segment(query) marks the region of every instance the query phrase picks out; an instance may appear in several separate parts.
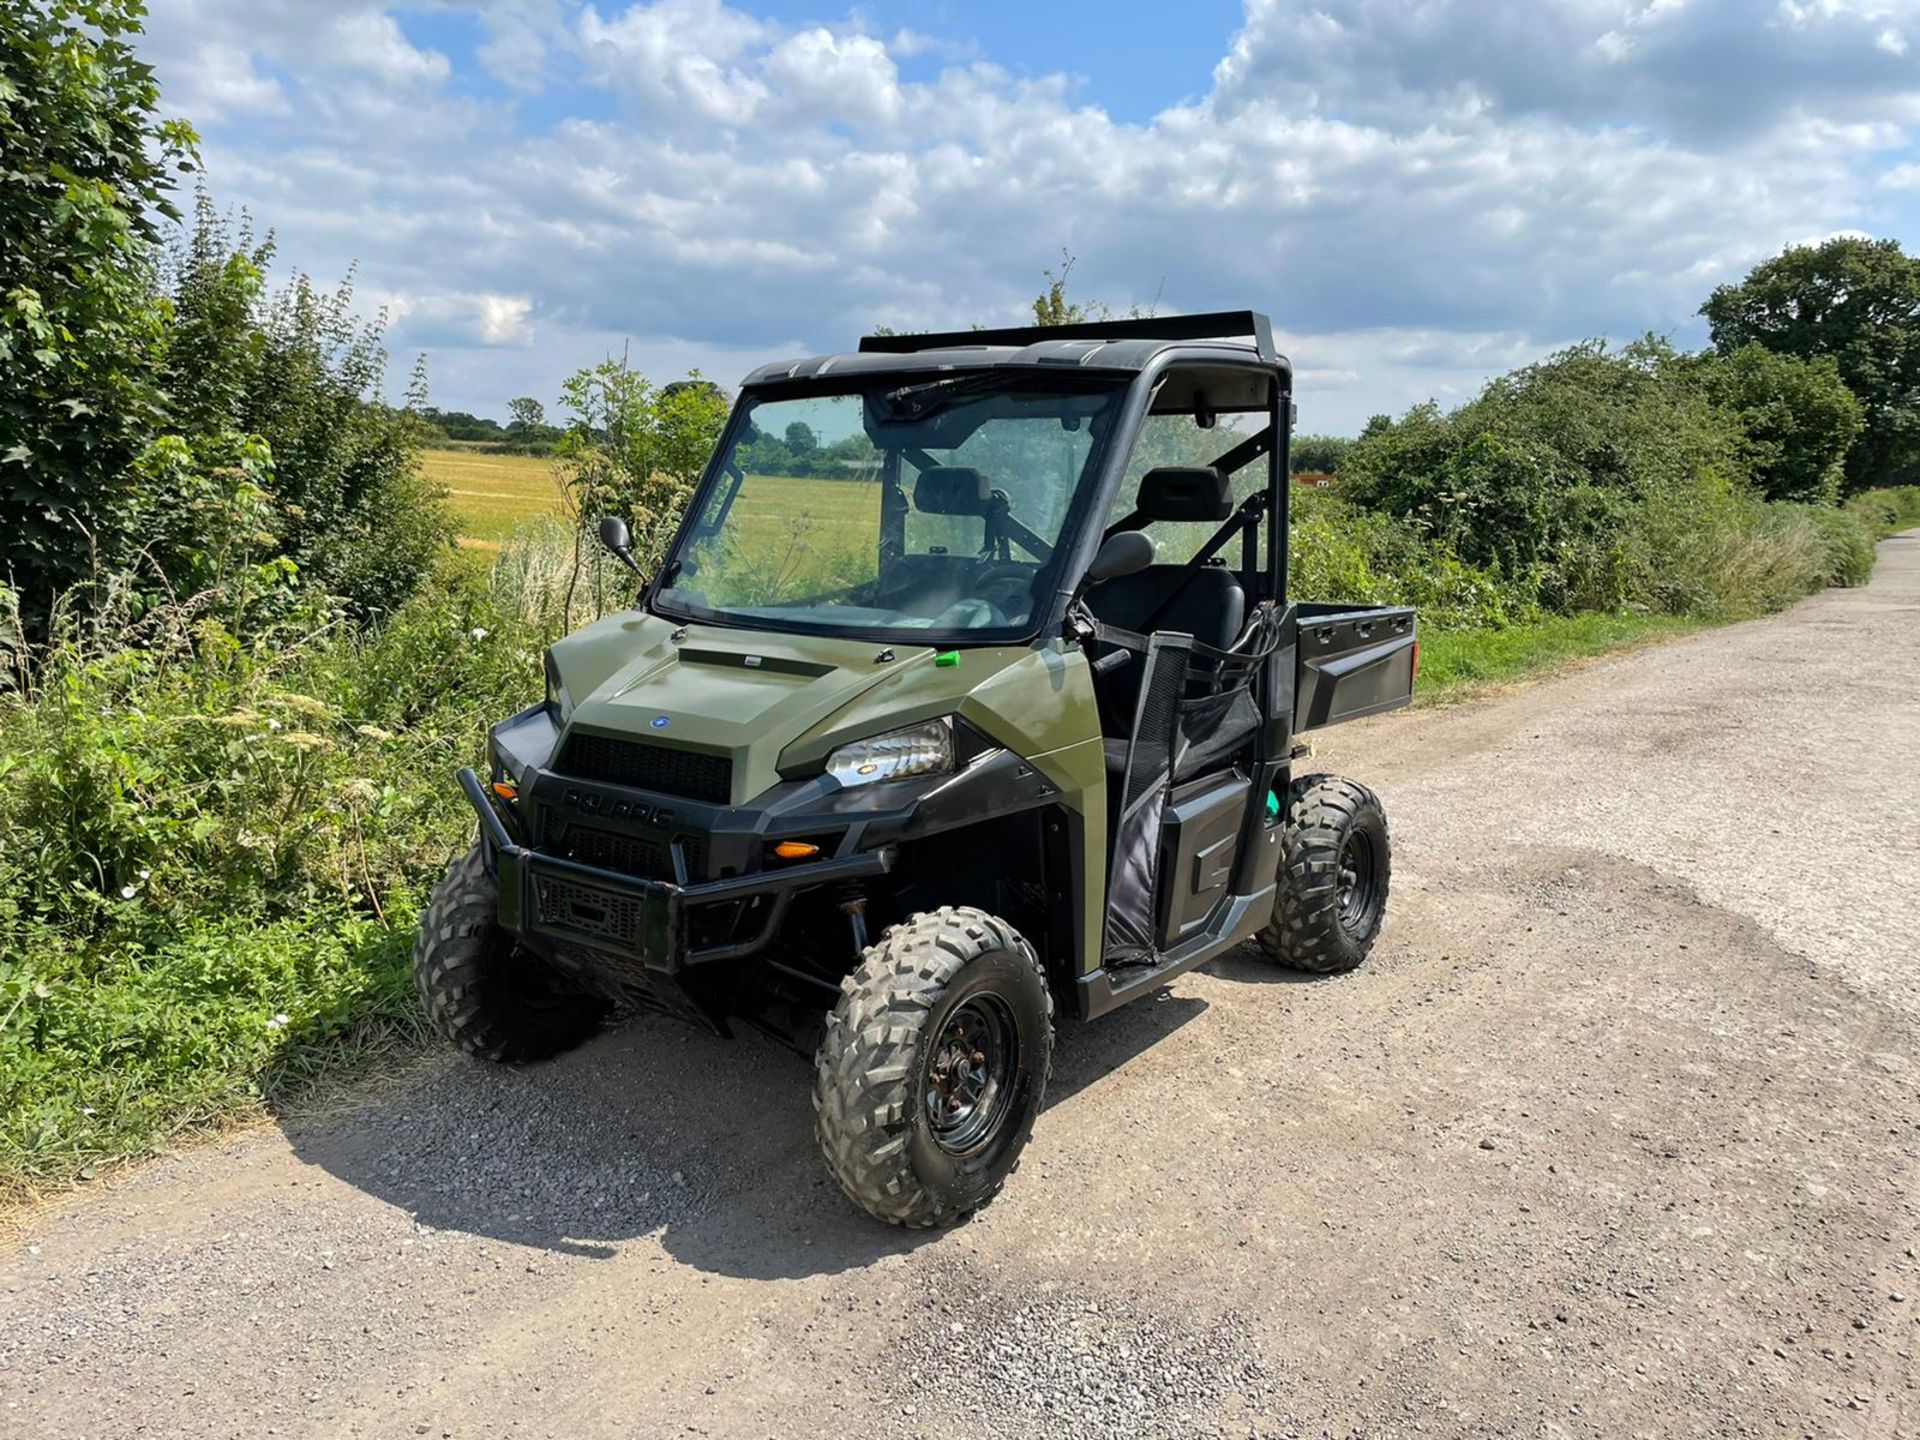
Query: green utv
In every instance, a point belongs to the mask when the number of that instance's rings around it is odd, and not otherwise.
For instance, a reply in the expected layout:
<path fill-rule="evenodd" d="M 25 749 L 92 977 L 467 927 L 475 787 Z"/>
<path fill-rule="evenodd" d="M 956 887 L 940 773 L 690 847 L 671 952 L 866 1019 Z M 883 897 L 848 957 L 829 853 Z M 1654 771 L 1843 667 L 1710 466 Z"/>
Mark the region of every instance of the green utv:
<path fill-rule="evenodd" d="M 544 1058 L 586 1039 L 623 998 L 724 1033 L 740 1019 L 813 1056 L 818 1138 L 833 1176 L 858 1206 L 897 1225 L 945 1225 L 989 1202 L 1014 1168 L 1045 1098 L 1058 1007 L 1095 1018 L 1248 941 L 1279 966 L 1327 973 L 1357 966 L 1380 930 L 1390 877 L 1387 823 L 1375 796 L 1351 780 L 1293 774 L 1297 733 L 1408 703 L 1418 656 L 1412 610 L 1292 601 L 1286 596 L 1291 375 L 1264 316 L 1244 313 L 863 340 L 859 353 L 767 365 L 750 376 L 662 564 L 633 607 L 562 639 L 546 657 L 547 698 L 490 731 L 486 773 L 458 777 L 479 818 L 479 841 L 436 889 L 414 952 L 418 983 L 434 1025 L 463 1049 L 500 1062 Z M 602 541 L 635 570 L 627 524 L 609 516 Z"/>

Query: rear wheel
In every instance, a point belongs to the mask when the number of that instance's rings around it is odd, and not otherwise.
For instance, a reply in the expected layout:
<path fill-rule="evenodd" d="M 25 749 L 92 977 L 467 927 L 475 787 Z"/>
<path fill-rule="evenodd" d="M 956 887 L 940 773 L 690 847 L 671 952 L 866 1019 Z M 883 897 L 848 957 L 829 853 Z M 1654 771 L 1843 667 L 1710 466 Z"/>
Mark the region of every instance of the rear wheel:
<path fill-rule="evenodd" d="M 1273 920 L 1259 933 L 1258 943 L 1269 958 L 1286 967 L 1316 973 L 1337 973 L 1355 968 L 1367 957 L 1383 923 L 1391 871 L 1389 831 L 1379 798 L 1365 786 L 1338 776 L 1303 776 L 1290 787 L 1282 837 L 1282 859 Z"/>
<path fill-rule="evenodd" d="M 577 983 L 523 947 L 497 924 L 495 889 L 477 845 L 449 868 L 422 916 L 414 950 L 414 978 L 432 1028 L 465 1051 L 492 1061 L 521 1062 L 547 1058 L 577 1045 L 593 1034 L 613 1008 L 609 1001 Z"/>
<path fill-rule="evenodd" d="M 993 1198 L 1016 1167 L 1044 1097 L 1052 1052 L 1052 998 L 1031 946 L 1007 923 L 976 908 L 946 907 L 891 928 L 844 981 L 816 1058 L 817 1135 L 830 1170 L 849 1198 L 883 1222 L 926 1228 L 958 1221 Z"/>

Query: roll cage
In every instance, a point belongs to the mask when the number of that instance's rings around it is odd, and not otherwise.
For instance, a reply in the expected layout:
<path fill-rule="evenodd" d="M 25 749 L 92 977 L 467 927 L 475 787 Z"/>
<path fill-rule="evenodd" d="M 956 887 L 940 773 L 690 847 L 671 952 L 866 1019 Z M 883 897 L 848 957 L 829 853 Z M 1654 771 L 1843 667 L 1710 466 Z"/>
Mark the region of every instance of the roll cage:
<path fill-rule="evenodd" d="M 645 588 L 643 608 L 661 614 L 657 601 L 720 485 L 739 482 L 724 464 L 754 404 L 777 399 L 846 392 L 888 377 L 933 381 L 1004 372 L 1010 387 L 1068 374 L 1109 377 L 1126 387 L 1121 405 L 1086 470 L 1055 545 L 1044 555 L 1015 530 L 1006 531 L 1044 562 L 1049 597 L 1013 635 L 995 635 L 996 643 L 1025 643 L 1065 632 L 1078 582 L 1107 533 L 1139 524 L 1137 514 L 1105 527 L 1097 522 L 1113 508 L 1133 449 L 1149 414 L 1190 413 L 1204 426 L 1216 414 L 1265 412 L 1266 427 L 1221 452 L 1211 463 L 1229 475 L 1263 459 L 1268 467 L 1262 505 L 1247 504 L 1209 545 L 1211 555 L 1237 531 L 1248 536 L 1241 564 L 1251 604 L 1265 599 L 1284 609 L 1286 598 L 1289 446 L 1294 413 L 1291 365 L 1275 351 L 1268 318 L 1250 311 L 1015 329 L 863 337 L 858 353 L 765 365 L 750 375 L 667 550 L 668 561 Z M 893 482 L 902 463 L 925 469 L 932 458 L 906 446 L 887 456 Z M 1222 402 L 1197 377 L 1237 378 L 1248 388 Z M 1263 517 L 1266 525 L 1266 565 L 1247 564 L 1254 551 L 1251 528 Z M 927 632 L 929 641 L 979 642 L 979 634 Z M 750 628 L 805 630 L 757 617 Z"/>

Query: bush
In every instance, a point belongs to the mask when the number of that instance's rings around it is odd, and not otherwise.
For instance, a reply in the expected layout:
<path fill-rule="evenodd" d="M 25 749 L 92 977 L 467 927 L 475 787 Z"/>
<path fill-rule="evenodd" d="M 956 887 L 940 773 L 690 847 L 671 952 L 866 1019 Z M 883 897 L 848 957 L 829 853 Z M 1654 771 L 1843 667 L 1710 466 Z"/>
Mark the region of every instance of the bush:
<path fill-rule="evenodd" d="M 1492 571 L 1463 561 L 1446 548 L 1430 541 L 1413 525 L 1354 507 L 1334 493 L 1297 489 L 1292 496 L 1292 524 L 1289 543 L 1289 589 L 1298 596 L 1319 600 L 1420 606 L 1424 623 L 1447 628 L 1475 629 L 1501 626 L 1532 617 L 1537 609 L 1529 594 Z"/>
<path fill-rule="evenodd" d="M 1876 539 L 1890 533 L 1920 525 L 1920 486 L 1907 486 L 1898 488 L 1869 490 L 1853 497 L 1847 502 L 1846 509 L 1864 524 Z"/>
<path fill-rule="evenodd" d="M 1686 507 L 1701 494 L 1716 495 L 1739 478 L 1740 435 L 1734 423 L 1685 378 L 1674 350 L 1651 338 L 1616 351 L 1594 341 L 1489 383 L 1481 395 L 1447 416 L 1431 405 L 1416 408 L 1400 421 L 1371 425 L 1349 455 L 1342 485 L 1356 502 L 1411 521 L 1467 563 L 1496 572 L 1553 611 L 1606 610 L 1637 601 L 1631 528 L 1635 515 L 1653 507 Z"/>
<path fill-rule="evenodd" d="M 202 437 L 248 437 L 270 457 L 270 478 L 263 480 L 268 513 L 254 529 L 259 547 L 292 561 L 307 584 L 342 600 L 361 618 L 392 612 L 405 600 L 452 542 L 453 528 L 439 489 L 423 479 L 417 457 L 428 428 L 418 414 L 384 403 L 386 356 L 380 320 L 365 322 L 355 315 L 351 283 L 325 293 L 300 274 L 278 295 L 266 295 L 265 279 L 273 248 L 231 228 L 202 193 L 192 229 L 168 269 L 174 317 L 162 377 L 176 426 L 195 444 Z M 186 549 L 200 544 L 198 510 L 179 506 L 180 481 L 147 497 L 148 514 L 189 516 Z M 182 577 L 166 552 L 160 557 L 178 592 L 191 592 L 195 573 Z M 186 485 L 204 488 L 211 465 L 182 467 Z"/>
<path fill-rule="evenodd" d="M 1755 342 L 1724 355 L 1699 357 L 1702 380 L 1712 398 L 1736 417 L 1745 440 L 1743 460 L 1759 492 L 1767 498 L 1833 504 L 1840 495 L 1846 455 L 1864 426 L 1863 407 L 1846 385 L 1832 356 L 1808 359 L 1773 353 Z"/>
<path fill-rule="evenodd" d="M 37 632 L 55 595 L 87 573 L 93 555 L 118 551 L 135 462 L 160 424 L 165 404 L 154 371 L 168 316 L 152 282 L 151 250 L 163 222 L 178 215 L 171 198 L 177 172 L 195 164 L 197 139 L 185 124 L 157 120 L 158 86 L 129 43 L 144 12 L 139 0 L 46 0 L 37 4 L 8 4 L 0 15 L 0 149 L 6 177 L 0 188 L 0 530 L 7 538 L 0 580 L 16 586 Z"/>
<path fill-rule="evenodd" d="M 521 546 L 509 545 L 496 582 L 455 572 L 422 588 L 379 626 L 357 627 L 340 607 L 303 599 L 278 618 L 230 630 L 227 591 L 144 609 L 133 584 L 108 579 L 56 614 L 51 642 L 28 650 L 3 590 L 0 594 L 0 949 L 0 1188 L 52 1183 L 254 1100 L 277 1098 L 328 1055 L 412 1024 L 405 961 L 420 900 L 473 824 L 451 772 L 477 756 L 486 725 L 537 698 L 559 576 L 529 588 Z"/>
<path fill-rule="evenodd" d="M 1474 571 L 1472 591 L 1488 587 L 1511 607 L 1570 615 L 1635 608 L 1727 619 L 1774 610 L 1826 583 L 1859 583 L 1872 567 L 1869 528 L 1830 506 L 1765 502 L 1748 479 L 1756 463 L 1778 488 L 1830 492 L 1858 407 L 1833 394 L 1831 367 L 1743 351 L 1725 360 L 1680 356 L 1662 341 L 1647 340 L 1615 352 L 1599 344 L 1582 345 L 1489 384 L 1482 395 L 1448 415 L 1424 405 L 1397 421 L 1371 424 L 1349 457 L 1343 492 L 1430 537 L 1437 552 Z M 1408 574 L 1435 573 L 1414 556 Z"/>
<path fill-rule="evenodd" d="M 1854 513 L 1826 505 L 1777 505 L 1772 508 L 1782 524 L 1798 522 L 1812 527 L 1819 540 L 1821 558 L 1815 574 L 1815 587 L 1851 587 L 1863 585 L 1870 579 L 1875 560 L 1873 530 Z"/>

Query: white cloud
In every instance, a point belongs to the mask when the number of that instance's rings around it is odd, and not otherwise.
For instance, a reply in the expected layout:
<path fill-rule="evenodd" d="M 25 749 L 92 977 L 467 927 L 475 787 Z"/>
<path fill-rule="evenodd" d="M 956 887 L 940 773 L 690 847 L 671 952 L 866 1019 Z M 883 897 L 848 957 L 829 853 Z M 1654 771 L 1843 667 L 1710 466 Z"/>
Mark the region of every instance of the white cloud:
<path fill-rule="evenodd" d="M 533 302 L 530 296 L 430 289 L 421 291 L 364 289 L 356 296 L 365 307 L 383 312 L 390 323 L 419 342 L 496 347 L 525 346 L 534 340 Z"/>
<path fill-rule="evenodd" d="M 487 344 L 496 345 L 531 342 L 532 334 L 528 321 L 533 304 L 529 297 L 484 294 L 475 297 L 477 325 L 480 337 Z"/>
<path fill-rule="evenodd" d="M 278 115 L 288 113 L 288 101 L 277 79 L 258 73 L 248 52 L 240 46 L 209 39 L 195 47 L 189 64 L 181 66 L 182 80 L 167 92 L 167 106 L 184 108 L 203 122 L 218 121 L 232 115 Z"/>
<path fill-rule="evenodd" d="M 654 4 L 633 5 L 607 20 L 590 4 L 579 17 L 577 33 L 594 80 L 625 91 L 652 111 L 670 116 L 676 109 L 690 109 L 694 116 L 726 124 L 749 123 L 766 93 L 763 84 L 732 65 L 735 60 L 770 34 L 768 26 L 716 0 L 660 0 Z"/>
<path fill-rule="evenodd" d="M 809 28 L 778 43 L 767 56 L 764 71 L 770 90 L 781 96 L 787 109 L 806 120 L 841 119 L 877 126 L 896 120 L 903 105 L 896 66 L 881 41 L 861 34 L 836 35 L 825 28 Z"/>
<path fill-rule="evenodd" d="M 323 53 L 345 69 L 356 71 L 382 83 L 405 85 L 442 82 L 450 73 L 451 65 L 444 55 L 412 46 L 392 16 L 370 10 L 361 10 L 336 17 L 325 37 Z"/>
<path fill-rule="evenodd" d="M 739 371 L 776 352 L 845 347 L 876 321 L 917 329 L 1018 319 L 1063 244 L 1081 255 L 1075 286 L 1124 306 L 1162 290 L 1168 308 L 1267 307 L 1292 338 L 1315 428 L 1350 428 L 1373 411 L 1470 392 L 1479 377 L 1582 335 L 1684 325 L 1705 293 L 1791 238 L 1865 225 L 1914 187 L 1903 154 L 1920 119 L 1920 83 L 1875 38 L 1915 17 L 1920 0 L 1822 0 L 1772 11 L 1726 0 L 1549 0 L 1503 8 L 1446 0 L 1251 0 L 1208 94 L 1140 124 L 1118 124 L 1061 74 L 1021 80 L 987 59 L 965 59 L 910 83 L 895 62 L 937 52 L 927 37 L 873 33 L 854 18 L 781 26 L 717 0 L 575 6 L 567 0 L 441 0 L 473 23 L 481 65 L 504 85 L 542 92 L 540 124 L 523 128 L 512 93 L 478 91 L 373 0 L 322 8 L 283 0 L 183 0 L 154 19 L 156 57 L 168 96 L 207 95 L 210 173 L 220 199 L 251 203 L 290 261 L 326 277 L 359 258 L 364 278 L 395 296 L 395 349 L 429 348 L 441 401 L 487 412 L 632 338 L 643 363 L 677 366 L 696 354 Z M 224 45 L 225 102 L 194 56 Z M 280 108 L 270 148 L 241 116 Z"/>

